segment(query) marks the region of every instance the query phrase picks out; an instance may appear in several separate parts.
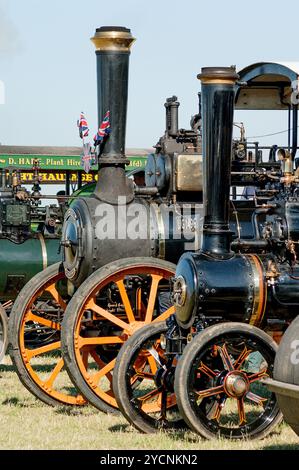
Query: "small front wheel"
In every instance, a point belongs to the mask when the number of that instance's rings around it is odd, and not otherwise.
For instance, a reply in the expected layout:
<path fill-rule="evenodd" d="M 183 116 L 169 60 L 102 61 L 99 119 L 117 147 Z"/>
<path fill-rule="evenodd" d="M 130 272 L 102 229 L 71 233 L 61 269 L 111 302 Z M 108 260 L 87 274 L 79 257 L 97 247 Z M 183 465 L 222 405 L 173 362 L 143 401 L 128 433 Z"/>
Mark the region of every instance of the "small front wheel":
<path fill-rule="evenodd" d="M 263 331 L 252 326 L 240 323 L 223 323 L 209 327 L 193 339 L 186 347 L 176 369 L 174 388 L 180 412 L 185 421 L 191 429 L 205 438 L 210 439 L 217 436 L 222 438 L 243 439 L 263 438 L 270 433 L 281 420 L 282 416 L 274 394 L 268 391 L 261 381 L 265 377 L 272 376 L 275 356 L 277 348 L 276 343 Z"/>
<path fill-rule="evenodd" d="M 167 329 L 165 322 L 160 322 L 145 326 L 133 335 L 122 347 L 116 361 L 113 376 L 113 389 L 118 406 L 127 420 L 142 433 L 153 433 L 160 429 L 185 428 L 185 425 L 179 414 L 173 389 L 173 381 L 171 377 L 174 372 L 164 351 L 161 347 L 160 341 L 161 335 L 166 333 Z"/>

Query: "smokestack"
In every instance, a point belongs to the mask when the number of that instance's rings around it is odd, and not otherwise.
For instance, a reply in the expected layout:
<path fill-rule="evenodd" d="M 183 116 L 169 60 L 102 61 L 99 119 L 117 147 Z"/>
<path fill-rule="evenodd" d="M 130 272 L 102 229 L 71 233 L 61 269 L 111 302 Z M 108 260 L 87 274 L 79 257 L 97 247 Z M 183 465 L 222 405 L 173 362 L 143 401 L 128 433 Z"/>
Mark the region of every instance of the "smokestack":
<path fill-rule="evenodd" d="M 125 143 L 127 110 L 129 63 L 130 49 L 135 40 L 131 34 L 131 30 L 124 27 L 107 26 L 98 28 L 92 40 L 96 48 L 97 68 L 98 110 L 99 127 L 102 122 L 106 113 L 110 111 L 110 122 L 111 132 L 100 147 L 99 158 L 99 174 L 98 183 L 95 192 L 96 197 L 106 202 L 113 204 L 117 203 L 118 196 L 125 196 L 128 204 L 133 198 L 133 188 L 131 182 L 125 177 L 125 166 L 128 162 L 125 155 Z"/>
<path fill-rule="evenodd" d="M 202 251 L 223 258 L 231 255 L 230 245 L 231 241 L 231 233 L 229 229 L 229 202 L 231 178 L 231 161 L 235 88 L 238 77 L 234 67 L 207 67 L 202 69 L 201 73 L 198 77 L 202 84 L 202 104 L 203 138 L 204 184 L 204 203 L 205 211 L 203 232 Z"/>

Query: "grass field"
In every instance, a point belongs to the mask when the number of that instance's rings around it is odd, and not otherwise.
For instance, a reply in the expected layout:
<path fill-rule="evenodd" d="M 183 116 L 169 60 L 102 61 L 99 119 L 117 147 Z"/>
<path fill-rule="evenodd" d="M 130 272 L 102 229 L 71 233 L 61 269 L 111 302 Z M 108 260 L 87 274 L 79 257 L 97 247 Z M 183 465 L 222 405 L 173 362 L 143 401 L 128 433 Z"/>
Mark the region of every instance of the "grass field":
<path fill-rule="evenodd" d="M 159 449 L 163 450 L 202 449 L 242 449 L 299 449 L 299 439 L 287 425 L 283 424 L 269 437 L 261 441 L 225 441 L 221 440 L 205 441 L 190 432 L 171 433 L 161 432 L 155 435 L 143 435 L 136 431 L 119 415 L 106 415 L 99 412 L 90 406 L 83 408 L 69 408 L 65 407 L 53 408 L 44 405 L 33 397 L 22 385 L 14 371 L 9 358 L 5 357 L 4 365 L 0 365 L 0 449 L 94 449 L 98 450 L 127 449 Z"/>

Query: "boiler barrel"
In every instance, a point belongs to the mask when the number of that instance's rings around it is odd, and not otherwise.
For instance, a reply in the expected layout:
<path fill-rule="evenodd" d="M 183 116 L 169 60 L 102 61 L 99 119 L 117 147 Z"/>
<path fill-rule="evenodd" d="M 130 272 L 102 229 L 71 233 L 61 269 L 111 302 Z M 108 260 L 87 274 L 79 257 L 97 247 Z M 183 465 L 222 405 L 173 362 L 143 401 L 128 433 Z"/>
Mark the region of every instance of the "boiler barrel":
<path fill-rule="evenodd" d="M 59 249 L 59 239 L 46 239 L 41 235 L 35 238 L 29 239 L 21 244 L 17 244 L 5 239 L 1 239 L 0 246 L 0 298 L 2 302 L 8 300 L 14 300 L 23 286 L 36 274 L 44 269 L 48 266 L 58 262 L 62 256 L 58 253 Z"/>

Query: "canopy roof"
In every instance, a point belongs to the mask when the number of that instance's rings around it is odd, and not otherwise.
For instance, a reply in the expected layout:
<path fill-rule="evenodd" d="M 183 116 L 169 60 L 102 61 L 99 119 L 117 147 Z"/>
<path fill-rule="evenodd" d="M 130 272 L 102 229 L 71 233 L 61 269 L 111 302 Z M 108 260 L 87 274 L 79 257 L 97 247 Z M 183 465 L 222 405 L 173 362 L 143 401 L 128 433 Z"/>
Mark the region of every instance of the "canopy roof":
<path fill-rule="evenodd" d="M 299 62 L 260 62 L 248 66 L 238 72 L 240 77 L 240 81 L 245 83 L 239 85 L 236 98 L 236 109 L 269 110 L 280 110 L 287 109 L 291 102 L 292 90 L 298 86 L 291 83 L 299 79 Z"/>

